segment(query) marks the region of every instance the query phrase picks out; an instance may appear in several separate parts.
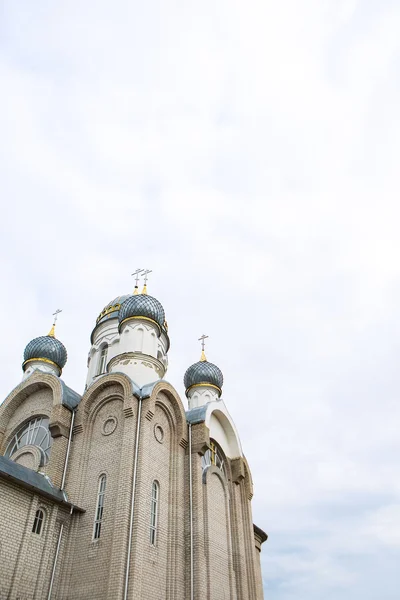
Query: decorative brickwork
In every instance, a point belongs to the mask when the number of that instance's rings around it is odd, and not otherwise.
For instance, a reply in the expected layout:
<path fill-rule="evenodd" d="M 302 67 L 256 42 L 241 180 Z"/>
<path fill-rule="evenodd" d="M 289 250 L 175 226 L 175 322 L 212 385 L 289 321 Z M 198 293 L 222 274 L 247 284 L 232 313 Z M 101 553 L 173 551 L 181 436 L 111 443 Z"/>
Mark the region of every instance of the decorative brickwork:
<path fill-rule="evenodd" d="M 263 598 L 259 551 L 264 538 L 261 529 L 254 533 L 251 512 L 252 482 L 249 468 L 243 456 L 230 458 L 220 451 L 224 466 L 204 465 L 204 455 L 212 446 L 210 430 L 204 421 L 191 425 L 191 447 L 183 403 L 170 383 L 159 381 L 141 398 L 139 391 L 125 374 L 112 373 L 101 376 L 88 388 L 77 407 L 73 422 L 71 408 L 63 404 L 62 387 L 57 377 L 36 371 L 13 391 L 0 407 L 0 453 L 4 455 L 9 441 L 22 424 L 38 414 L 48 417 L 52 443 L 48 464 L 38 468 L 39 451 L 35 446 L 29 459 L 29 446 L 25 452 L 14 456 L 27 466 L 51 479 L 54 489 L 60 488 L 65 469 L 65 495 L 53 500 L 51 495 L 13 482 L 0 476 L 0 598 L 10 600 L 39 600 L 47 598 L 54 568 L 52 598 L 59 600 L 123 600 L 129 542 L 131 509 L 133 505 L 133 524 L 128 587 L 128 600 L 190 600 L 191 578 L 190 554 L 193 550 L 193 600 L 259 600 Z M 38 534 L 32 531 L 36 513 L 39 508 L 44 514 L 42 531 Z M 151 521 L 153 483 L 158 485 L 157 518 Z M 189 460 L 192 467 L 193 514 L 191 520 L 189 505 Z M 105 475 L 103 510 L 99 513 L 99 480 Z M 99 535 L 95 538 L 94 520 L 101 523 Z M 72 438 L 66 465 L 72 423 Z M 193 527 L 193 544 L 191 548 L 191 523 Z M 155 535 L 150 536 L 151 526 L 155 529 Z"/>

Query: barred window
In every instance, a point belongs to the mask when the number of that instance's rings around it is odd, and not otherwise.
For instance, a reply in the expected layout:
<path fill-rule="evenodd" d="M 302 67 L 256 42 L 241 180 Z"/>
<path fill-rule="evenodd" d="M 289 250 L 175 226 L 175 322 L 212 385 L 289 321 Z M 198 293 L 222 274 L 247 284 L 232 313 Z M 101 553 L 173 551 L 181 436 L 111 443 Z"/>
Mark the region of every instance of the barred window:
<path fill-rule="evenodd" d="M 159 490 L 159 485 L 157 481 L 153 481 L 152 488 L 151 512 L 150 531 L 150 541 L 151 545 L 155 546 L 157 539 L 158 517 Z"/>
<path fill-rule="evenodd" d="M 49 429 L 49 418 L 41 416 L 32 419 L 21 427 L 13 437 L 9 443 L 4 456 L 11 458 L 14 453 L 21 448 L 28 445 L 32 445 L 38 447 L 41 453 L 41 465 L 48 463 L 52 442 L 52 438 Z"/>
<path fill-rule="evenodd" d="M 40 535 L 42 529 L 44 518 L 44 514 L 43 510 L 40 509 L 36 511 L 35 517 L 32 529 L 32 533 L 34 533 Z"/>
<path fill-rule="evenodd" d="M 106 485 L 106 475 L 102 475 L 100 478 L 99 483 L 97 500 L 97 504 L 95 516 L 94 527 L 93 539 L 100 539 L 102 521 L 104 512 L 104 501 Z"/>

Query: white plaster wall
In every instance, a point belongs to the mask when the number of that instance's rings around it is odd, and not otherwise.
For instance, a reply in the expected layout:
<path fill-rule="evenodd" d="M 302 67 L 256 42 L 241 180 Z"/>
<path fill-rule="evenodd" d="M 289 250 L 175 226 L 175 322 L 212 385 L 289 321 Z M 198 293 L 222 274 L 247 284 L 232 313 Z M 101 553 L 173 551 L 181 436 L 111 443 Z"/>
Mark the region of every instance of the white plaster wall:
<path fill-rule="evenodd" d="M 33 361 L 27 364 L 26 371 L 24 371 L 22 380 L 25 380 L 29 376 L 36 370 L 39 370 L 45 373 L 49 373 L 55 375 L 59 377 L 60 375 L 60 370 L 54 365 L 40 361 Z"/>
<path fill-rule="evenodd" d="M 166 334 L 163 332 L 162 332 L 158 343 L 159 345 L 159 349 L 166 355 L 168 351 L 168 342 L 169 344 Z"/>
<path fill-rule="evenodd" d="M 106 321 L 99 326 L 96 331 L 93 342 L 93 347 L 98 348 L 105 341 L 109 342 L 119 336 L 118 329 L 118 318 L 113 318 Z"/>
<path fill-rule="evenodd" d="M 128 352 L 139 352 L 157 358 L 158 341 L 157 334 L 157 327 L 144 320 L 134 319 L 123 324 L 120 336 L 120 345 L 119 352 L 120 354 Z"/>
<path fill-rule="evenodd" d="M 207 410 L 205 423 L 210 428 L 210 437 L 216 440 L 229 458 L 236 458 L 243 455 L 239 436 L 234 423 L 222 399 L 209 404 Z"/>
<path fill-rule="evenodd" d="M 196 408 L 204 405 L 212 401 L 217 401 L 219 396 L 218 391 L 214 388 L 210 386 L 193 387 L 188 393 L 188 401 L 189 409 Z"/>
<path fill-rule="evenodd" d="M 158 339 L 158 328 L 147 320 L 133 319 L 123 324 L 120 333 L 118 329 L 119 324 L 118 319 L 114 318 L 107 321 L 99 326 L 95 334 L 92 346 L 89 353 L 88 362 L 87 387 L 91 385 L 100 375 L 99 370 L 102 349 L 107 345 L 107 355 L 106 366 L 112 364 L 112 370 L 108 366 L 108 370 L 125 372 L 136 383 L 141 386 L 157 380 L 164 376 L 168 365 L 167 352 L 168 342 L 164 333 Z M 145 355 L 139 359 L 126 356 L 132 353 Z M 113 359 L 121 355 L 121 360 L 117 362 Z"/>
<path fill-rule="evenodd" d="M 140 387 L 158 380 L 164 376 L 165 372 L 163 365 L 158 360 L 140 353 L 129 353 L 119 355 L 113 359 L 109 367 L 109 372 L 122 372 L 129 376 L 131 380 Z"/>
<path fill-rule="evenodd" d="M 118 319 L 110 319 L 99 326 L 95 334 L 92 347 L 89 352 L 88 359 L 87 387 L 95 380 L 98 372 L 101 351 L 106 343 L 108 347 L 107 358 L 107 362 L 119 353 L 118 349 L 119 345 Z"/>

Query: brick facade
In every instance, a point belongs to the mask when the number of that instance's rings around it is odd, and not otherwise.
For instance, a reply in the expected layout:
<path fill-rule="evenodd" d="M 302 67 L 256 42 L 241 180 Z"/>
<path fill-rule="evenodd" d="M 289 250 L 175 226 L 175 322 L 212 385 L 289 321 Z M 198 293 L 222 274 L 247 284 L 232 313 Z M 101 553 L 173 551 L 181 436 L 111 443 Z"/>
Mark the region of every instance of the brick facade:
<path fill-rule="evenodd" d="M 18 483 L 0 477 L 0 600 L 28 600 L 47 598 L 58 545 L 59 549 L 51 597 L 60 600 L 123 600 L 128 552 L 137 436 L 138 441 L 128 588 L 128 598 L 147 600 L 189 600 L 191 587 L 190 552 L 189 459 L 192 466 L 193 488 L 193 584 L 195 600 L 259 600 L 263 598 L 259 551 L 265 538 L 254 536 L 251 512 L 252 483 L 248 465 L 243 458 L 225 459 L 224 472 L 211 464 L 205 470 L 201 459 L 210 444 L 210 433 L 204 423 L 193 424 L 191 454 L 184 406 L 175 390 L 165 381 L 158 382 L 147 397 L 135 395 L 129 377 L 117 373 L 101 376 L 84 394 L 75 413 L 72 440 L 65 482 L 66 499 L 53 499 L 30 488 L 27 481 Z M 64 471 L 73 412 L 63 402 L 61 385 L 57 377 L 37 371 L 14 390 L 0 407 L 0 454 L 5 454 L 9 441 L 22 424 L 39 414 L 49 418 L 53 443 L 48 464 L 40 469 L 51 481 L 55 489 L 60 488 Z M 101 475 L 106 475 L 103 516 L 99 540 L 92 537 Z M 159 486 L 156 544 L 151 545 L 150 534 L 153 481 Z M 44 513 L 44 524 L 40 535 L 31 532 L 36 512 L 40 508 Z"/>

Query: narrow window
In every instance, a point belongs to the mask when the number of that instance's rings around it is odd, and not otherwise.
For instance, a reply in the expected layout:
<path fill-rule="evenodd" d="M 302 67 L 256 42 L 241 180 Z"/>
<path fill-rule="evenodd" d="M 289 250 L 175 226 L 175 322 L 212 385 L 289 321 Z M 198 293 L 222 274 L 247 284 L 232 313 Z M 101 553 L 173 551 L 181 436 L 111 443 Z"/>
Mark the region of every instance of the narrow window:
<path fill-rule="evenodd" d="M 40 535 L 41 532 L 44 519 L 44 512 L 40 509 L 36 511 L 35 517 L 32 529 L 32 532 L 36 534 Z"/>
<path fill-rule="evenodd" d="M 154 481 L 152 487 L 151 515 L 150 532 L 150 541 L 151 545 L 155 546 L 157 538 L 158 516 L 158 511 L 159 489 L 159 485 L 157 481 Z"/>
<path fill-rule="evenodd" d="M 99 375 L 105 372 L 106 369 L 107 357 L 108 346 L 106 344 L 101 350 L 99 361 L 98 374 Z"/>
<path fill-rule="evenodd" d="M 202 458 L 202 464 L 203 470 L 209 466 L 213 465 L 220 469 L 226 475 L 225 471 L 224 460 L 223 455 L 216 443 L 212 439 L 210 442 L 210 449 L 207 450 Z"/>
<path fill-rule="evenodd" d="M 94 526 L 94 531 L 93 538 L 98 539 L 100 538 L 102 519 L 103 519 L 104 501 L 105 492 L 106 486 L 106 475 L 102 475 L 100 478 L 99 483 L 97 503 Z"/>

